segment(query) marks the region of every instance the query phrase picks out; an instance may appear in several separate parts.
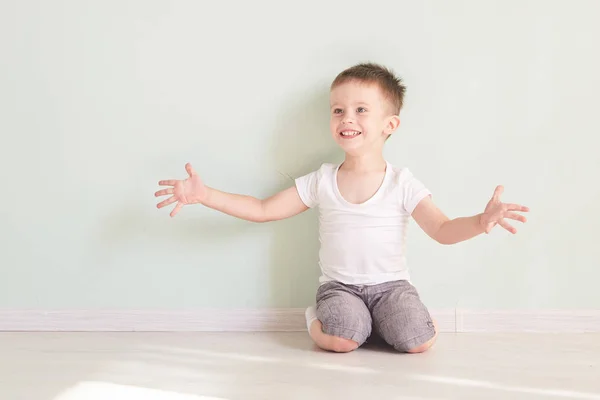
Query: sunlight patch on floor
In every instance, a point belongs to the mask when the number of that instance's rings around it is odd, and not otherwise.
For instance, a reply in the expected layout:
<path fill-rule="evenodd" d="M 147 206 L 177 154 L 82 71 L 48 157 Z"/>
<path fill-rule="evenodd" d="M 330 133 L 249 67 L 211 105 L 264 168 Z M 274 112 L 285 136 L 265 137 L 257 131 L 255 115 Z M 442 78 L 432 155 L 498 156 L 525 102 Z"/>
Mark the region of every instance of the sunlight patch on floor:
<path fill-rule="evenodd" d="M 113 400 L 227 400 L 222 398 L 185 394 L 168 391 L 103 382 L 81 382 L 72 387 L 55 397 L 54 400 L 104 400 L 108 399 Z"/>
<path fill-rule="evenodd" d="M 469 387 L 475 387 L 480 388 L 524 393 L 537 395 L 548 396 L 561 397 L 573 399 L 600 400 L 600 394 L 589 393 L 556 389 L 546 389 L 526 387 L 512 386 L 497 384 L 492 382 L 457 378 L 436 376 L 418 375 L 411 375 L 411 378 L 424 381 L 446 384 Z"/>
<path fill-rule="evenodd" d="M 220 359 L 226 359 L 238 361 L 244 361 L 264 363 L 271 363 L 292 364 L 296 366 L 302 366 L 330 370 L 335 370 L 354 373 L 376 373 L 377 371 L 371 368 L 356 366 L 351 366 L 339 364 L 320 362 L 308 362 L 297 360 L 289 360 L 278 358 L 252 355 L 241 353 L 223 352 L 195 349 L 179 349 L 175 347 L 159 347 L 157 346 L 152 348 L 146 347 L 148 351 L 159 349 L 165 354 L 191 354 L 205 356 Z"/>

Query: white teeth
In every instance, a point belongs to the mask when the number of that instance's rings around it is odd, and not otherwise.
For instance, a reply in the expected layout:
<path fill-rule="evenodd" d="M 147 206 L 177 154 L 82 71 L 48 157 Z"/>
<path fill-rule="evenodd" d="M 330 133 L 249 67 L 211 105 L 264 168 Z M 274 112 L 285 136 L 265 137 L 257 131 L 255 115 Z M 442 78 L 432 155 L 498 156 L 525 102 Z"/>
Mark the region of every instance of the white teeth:
<path fill-rule="evenodd" d="M 344 136 L 354 136 L 360 134 L 360 132 L 358 131 L 345 131 L 340 133 Z"/>

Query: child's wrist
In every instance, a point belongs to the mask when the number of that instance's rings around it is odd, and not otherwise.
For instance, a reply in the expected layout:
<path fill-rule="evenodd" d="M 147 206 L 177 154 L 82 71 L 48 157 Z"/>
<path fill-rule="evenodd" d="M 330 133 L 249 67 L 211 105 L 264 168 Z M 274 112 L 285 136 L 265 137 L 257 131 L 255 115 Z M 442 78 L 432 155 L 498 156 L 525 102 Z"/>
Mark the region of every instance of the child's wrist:
<path fill-rule="evenodd" d="M 204 187 L 203 193 L 199 194 L 195 200 L 195 203 L 200 204 L 205 206 L 209 203 L 210 197 L 211 192 L 212 194 L 212 189 L 208 187 Z"/>
<path fill-rule="evenodd" d="M 478 227 L 483 232 L 485 232 L 487 224 L 485 220 L 485 213 L 481 213 L 477 215 Z"/>

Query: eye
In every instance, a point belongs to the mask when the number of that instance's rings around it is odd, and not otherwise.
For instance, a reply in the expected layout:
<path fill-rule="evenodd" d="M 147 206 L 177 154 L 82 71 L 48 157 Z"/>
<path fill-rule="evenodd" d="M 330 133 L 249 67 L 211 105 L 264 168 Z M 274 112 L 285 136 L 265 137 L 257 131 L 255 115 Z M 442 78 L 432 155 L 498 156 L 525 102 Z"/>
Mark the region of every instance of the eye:
<path fill-rule="evenodd" d="M 363 113 L 367 111 L 364 107 L 359 107 L 358 109 L 357 107 L 357 112 L 359 113 Z"/>
<path fill-rule="evenodd" d="M 339 108 L 337 108 L 333 110 L 333 113 L 336 114 L 341 114 L 342 112 L 343 111 Z"/>

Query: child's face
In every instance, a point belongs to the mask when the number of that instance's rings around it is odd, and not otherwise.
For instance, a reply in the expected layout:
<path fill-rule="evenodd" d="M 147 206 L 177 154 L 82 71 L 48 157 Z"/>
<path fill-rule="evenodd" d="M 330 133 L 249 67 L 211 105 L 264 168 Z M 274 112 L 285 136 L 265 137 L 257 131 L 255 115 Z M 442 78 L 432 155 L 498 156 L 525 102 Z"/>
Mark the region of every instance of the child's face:
<path fill-rule="evenodd" d="M 334 88 L 330 94 L 330 128 L 334 139 L 347 154 L 360 155 L 375 150 L 381 150 L 386 139 L 397 127 L 399 123 L 398 115 L 393 115 L 391 107 L 376 84 L 365 83 L 354 81 L 349 81 Z"/>

